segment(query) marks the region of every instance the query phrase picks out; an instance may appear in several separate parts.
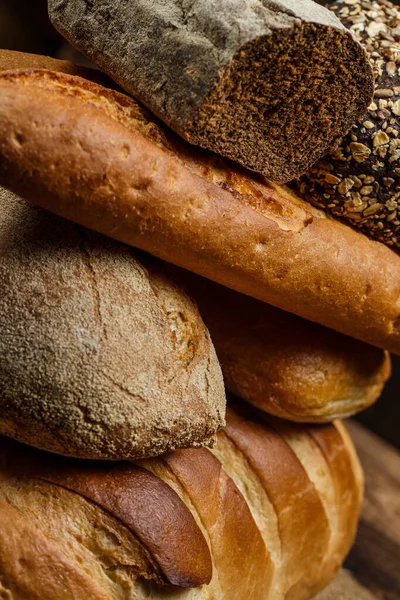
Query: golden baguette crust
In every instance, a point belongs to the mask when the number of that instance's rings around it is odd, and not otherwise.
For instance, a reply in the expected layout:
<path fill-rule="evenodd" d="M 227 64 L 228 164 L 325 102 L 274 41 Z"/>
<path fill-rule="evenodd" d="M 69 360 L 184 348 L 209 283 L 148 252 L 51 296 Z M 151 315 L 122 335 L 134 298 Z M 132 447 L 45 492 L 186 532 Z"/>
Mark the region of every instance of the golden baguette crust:
<path fill-rule="evenodd" d="M 340 424 L 307 427 L 274 419 L 268 423 L 252 412 L 235 404 L 228 412 L 226 431 L 220 432 L 216 450 L 182 450 L 161 457 L 139 461 L 140 468 L 122 463 L 84 463 L 32 450 L 4 438 L 0 442 L 0 590 L 5 589 L 11 600 L 52 600 L 67 597 L 57 593 L 57 585 L 64 585 L 64 576 L 58 571 L 67 572 L 72 600 L 103 599 L 114 600 L 126 598 L 160 600 L 166 596 L 173 600 L 307 600 L 326 585 L 339 568 L 353 540 L 362 498 L 362 475 L 352 445 Z M 166 587 L 171 575 L 182 585 L 208 575 L 207 544 L 212 562 L 212 577 L 209 583 L 190 589 Z M 158 485 L 162 493 L 150 494 L 140 507 L 140 498 Z M 43 561 L 36 554 L 36 548 L 43 553 Z M 21 534 L 26 534 L 27 544 L 23 545 Z M 19 526 L 17 532 L 13 528 L 11 519 Z M 20 569 L 25 560 L 30 568 Z M 41 585 L 48 578 L 49 586 Z"/>
<path fill-rule="evenodd" d="M 164 265 L 158 260 L 27 204 L 7 190 L 0 189 L 0 432 L 32 445 L 57 453 L 83 458 L 112 459 L 144 458 L 181 447 L 213 445 L 216 432 L 224 423 L 225 393 L 221 371 L 209 334 L 193 301 L 164 271 Z"/>
<path fill-rule="evenodd" d="M 51 57 L 27 53 L 4 49 L 0 49 L 0 71 L 19 69 L 47 69 L 72 75 L 76 75 L 108 87 L 114 88 L 118 88 L 114 81 L 102 72 L 98 70 L 74 64 L 71 61 L 55 59 Z"/>
<path fill-rule="evenodd" d="M 79 223 L 149 252 L 249 295 L 377 346 L 400 353 L 400 258 L 390 249 L 331 219 L 298 198 L 289 190 L 272 184 L 208 153 L 193 149 L 161 126 L 132 99 L 73 76 L 47 71 L 4 72 L 0 76 L 0 182 L 35 203 Z"/>
<path fill-rule="evenodd" d="M 288 313 L 183 270 L 169 267 L 168 271 L 181 280 L 196 300 L 203 318 L 209 330 L 220 361 L 226 386 L 230 391 L 258 408 L 281 418 L 302 422 L 324 422 L 347 417 L 370 406 L 379 397 L 391 371 L 390 357 L 388 353 Z"/>

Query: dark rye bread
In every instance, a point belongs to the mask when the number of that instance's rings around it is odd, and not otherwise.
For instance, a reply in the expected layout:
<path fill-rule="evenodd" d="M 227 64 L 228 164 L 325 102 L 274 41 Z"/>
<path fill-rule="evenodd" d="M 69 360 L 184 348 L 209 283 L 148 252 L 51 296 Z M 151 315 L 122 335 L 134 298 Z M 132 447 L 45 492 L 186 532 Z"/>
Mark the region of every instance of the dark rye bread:
<path fill-rule="evenodd" d="M 365 409 L 378 399 L 391 372 L 390 358 L 388 353 L 286 312 L 195 275 L 171 266 L 167 270 L 183 283 L 197 303 L 203 319 L 210 332 L 221 366 L 226 386 L 228 390 L 261 410 L 282 418 L 299 422 L 327 422 L 337 418 L 345 418 Z"/>
<path fill-rule="evenodd" d="M 49 0 L 49 11 L 53 24 L 69 41 L 184 138 L 194 144 L 210 149 L 278 182 L 286 182 L 300 175 L 324 154 L 334 140 L 346 133 L 354 121 L 364 113 L 372 97 L 373 89 L 372 72 L 364 50 L 329 11 L 309 0 L 229 0 L 193 2 L 182 0 L 98 0 L 94 3 L 83 0 Z"/>
<path fill-rule="evenodd" d="M 163 600 L 308 600 L 326 585 L 338 570 L 353 541 L 362 500 L 363 476 L 351 441 L 341 422 L 323 426 L 299 426 L 281 421 L 265 422 L 250 411 L 242 412 L 237 405 L 228 409 L 226 428 L 218 433 L 216 449 L 186 449 L 133 464 L 77 461 L 30 449 L 0 437 L 0 597 L 10 600 Z"/>
<path fill-rule="evenodd" d="M 365 115 L 357 122 L 334 150 L 315 165 L 298 183 L 298 188 L 305 199 L 337 216 L 344 218 L 356 228 L 394 248 L 400 248 L 400 55 L 400 9 L 388 0 L 363 0 L 353 2 L 339 1 L 330 4 L 330 8 L 366 47 L 376 77 L 374 99 Z"/>
<path fill-rule="evenodd" d="M 202 321 L 197 308 L 180 286 L 165 274 L 163 264 L 155 259 L 27 204 L 0 187 L 0 432 L 37 447 L 69 456 L 103 459 L 124 459 L 151 456 L 181 447 L 213 445 L 217 429 L 224 424 L 225 396 L 221 372 L 209 334 Z"/>

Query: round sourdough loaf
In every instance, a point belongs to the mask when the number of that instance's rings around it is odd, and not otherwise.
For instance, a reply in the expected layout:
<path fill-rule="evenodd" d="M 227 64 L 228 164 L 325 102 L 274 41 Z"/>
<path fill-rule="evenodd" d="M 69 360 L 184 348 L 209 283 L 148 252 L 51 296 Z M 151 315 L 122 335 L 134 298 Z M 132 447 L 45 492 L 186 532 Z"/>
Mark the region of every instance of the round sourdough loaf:
<path fill-rule="evenodd" d="M 213 445 L 216 431 L 224 424 L 225 396 L 221 372 L 210 337 L 194 304 L 179 286 L 165 275 L 160 261 L 31 206 L 4 189 L 0 189 L 0 432 L 35 446 L 65 455 L 101 459 L 125 459 L 151 456 L 180 447 Z"/>

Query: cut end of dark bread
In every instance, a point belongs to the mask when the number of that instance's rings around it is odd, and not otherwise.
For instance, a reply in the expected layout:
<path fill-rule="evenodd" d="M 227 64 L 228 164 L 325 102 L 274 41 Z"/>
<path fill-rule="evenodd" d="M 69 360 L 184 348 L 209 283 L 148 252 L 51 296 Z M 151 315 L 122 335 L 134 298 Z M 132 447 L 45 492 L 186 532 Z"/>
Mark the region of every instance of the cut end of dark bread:
<path fill-rule="evenodd" d="M 363 48 L 329 11 L 309 0 L 298 2 L 292 0 L 220 1 L 217 8 L 212 0 L 192 4 L 189 8 L 176 0 L 156 0 L 148 4 L 137 0 L 128 3 L 120 1 L 87 3 L 81 0 L 49 1 L 49 11 L 53 24 L 74 45 L 126 90 L 136 97 L 187 141 L 216 152 L 268 177 L 273 181 L 283 183 L 298 177 L 326 152 L 334 141 L 343 136 L 365 111 L 373 95 L 373 73 Z"/>
<path fill-rule="evenodd" d="M 223 73 L 218 83 L 198 110 L 194 119 L 184 131 L 176 129 L 189 142 L 214 151 L 266 176 L 272 181 L 280 183 L 288 182 L 304 172 L 321 157 L 333 142 L 349 130 L 355 119 L 363 115 L 372 95 L 372 75 L 365 59 L 365 54 L 349 35 L 342 31 L 303 22 L 290 30 L 284 30 L 251 42 L 238 52 Z"/>

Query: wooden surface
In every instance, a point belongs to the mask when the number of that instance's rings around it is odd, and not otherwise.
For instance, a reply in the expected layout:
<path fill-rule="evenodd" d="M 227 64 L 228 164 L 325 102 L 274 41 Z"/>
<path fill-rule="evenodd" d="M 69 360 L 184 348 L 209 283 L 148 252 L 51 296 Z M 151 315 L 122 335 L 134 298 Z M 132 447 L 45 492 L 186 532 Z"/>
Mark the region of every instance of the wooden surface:
<path fill-rule="evenodd" d="M 348 427 L 356 446 L 365 472 L 366 484 L 366 495 L 359 529 L 355 545 L 345 565 L 351 574 L 343 571 L 325 592 L 319 595 L 317 600 L 400 600 L 400 453 L 356 422 L 348 422 Z M 397 428 L 400 436 L 400 421 Z"/>

